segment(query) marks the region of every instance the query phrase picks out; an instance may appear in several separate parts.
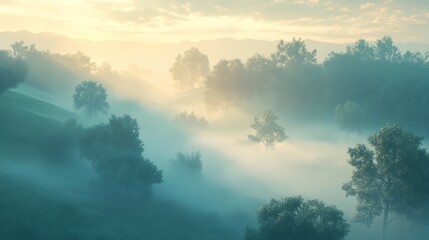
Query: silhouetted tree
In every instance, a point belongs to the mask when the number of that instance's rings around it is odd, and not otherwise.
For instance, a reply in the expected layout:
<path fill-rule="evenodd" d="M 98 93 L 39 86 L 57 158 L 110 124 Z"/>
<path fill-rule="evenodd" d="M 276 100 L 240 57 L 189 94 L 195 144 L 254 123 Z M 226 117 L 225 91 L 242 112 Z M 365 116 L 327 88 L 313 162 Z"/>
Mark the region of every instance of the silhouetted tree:
<path fill-rule="evenodd" d="M 277 123 L 278 117 L 274 114 L 272 110 L 268 110 L 264 112 L 264 113 L 260 121 L 258 117 L 255 117 L 254 122 L 251 126 L 256 132 L 254 136 L 253 134 L 248 135 L 249 140 L 258 143 L 262 142 L 267 149 L 273 147 L 276 142 L 280 143 L 286 140 L 289 136 L 286 136 L 284 128 Z"/>
<path fill-rule="evenodd" d="M 84 156 L 91 159 L 96 158 L 104 151 L 107 149 L 113 149 L 133 154 L 134 155 L 140 155 L 144 152 L 143 143 L 139 137 L 139 128 L 137 120 L 128 115 L 120 116 L 112 115 L 107 124 L 101 123 L 85 130 L 85 131 L 81 138 L 81 151 Z"/>
<path fill-rule="evenodd" d="M 99 112 L 106 113 L 109 108 L 109 104 L 107 102 L 107 94 L 105 89 L 102 85 L 97 83 L 93 81 L 84 81 L 76 87 L 75 93 L 73 96 L 74 103 L 74 107 L 78 110 L 83 108 L 84 113 L 91 117 L 95 116 Z"/>
<path fill-rule="evenodd" d="M 0 94 L 11 88 L 15 88 L 25 80 L 27 75 L 27 67 L 21 59 L 10 56 L 9 52 L 4 51 L 0 51 Z"/>
<path fill-rule="evenodd" d="M 178 55 L 174 64 L 172 68 L 170 68 L 170 72 L 175 82 L 177 87 L 182 90 L 189 89 L 193 89 L 195 84 L 202 84 L 204 79 L 209 72 L 210 68 L 209 61 L 207 55 L 202 53 L 196 48 L 192 48 L 184 52 L 183 57 L 182 55 Z"/>
<path fill-rule="evenodd" d="M 189 154 L 181 152 L 176 153 L 176 154 L 171 160 L 173 167 L 182 173 L 187 175 L 190 176 L 201 176 L 202 172 L 202 164 L 201 155 L 200 151 L 196 151 Z"/>
<path fill-rule="evenodd" d="M 373 46 L 372 46 L 366 41 L 363 39 L 359 39 L 355 44 L 347 46 L 346 50 L 346 54 L 347 54 L 362 61 L 374 60 L 375 56 L 375 50 Z"/>
<path fill-rule="evenodd" d="M 127 115 L 121 117 L 112 115 L 107 124 L 100 124 L 84 130 L 80 138 L 81 154 L 88 159 L 93 165 L 95 170 L 103 184 L 109 186 L 113 184 L 119 185 L 118 189 L 141 189 L 141 193 L 147 195 L 151 192 L 151 185 L 162 182 L 162 172 L 149 160 L 143 157 L 143 143 L 139 137 L 139 128 L 136 120 Z"/>
<path fill-rule="evenodd" d="M 187 111 L 183 111 L 174 118 L 175 122 L 191 127 L 206 127 L 208 124 L 207 120 L 203 117 L 198 118 L 193 112 L 188 113 Z"/>
<path fill-rule="evenodd" d="M 258 212 L 259 229 L 255 230 L 251 228 L 247 228 L 245 235 L 244 240 L 278 240 L 282 239 L 293 240 L 343 240 L 349 231 L 349 224 L 345 221 L 343 212 L 339 210 L 334 206 L 327 206 L 322 201 L 316 200 L 304 200 L 301 196 L 284 198 L 279 200 L 273 199 L 267 204 L 262 207 Z"/>
<path fill-rule="evenodd" d="M 250 58 L 246 61 L 246 68 L 251 71 L 258 71 L 263 72 L 272 70 L 275 67 L 274 64 L 273 60 L 265 57 L 259 54 L 256 54 Z"/>
<path fill-rule="evenodd" d="M 78 73 L 83 74 L 88 74 L 97 70 L 97 67 L 95 63 L 91 61 L 91 58 L 87 55 L 80 51 L 79 51 L 74 54 L 70 54 L 58 56 L 57 57 L 63 62 L 70 68 L 71 68 Z"/>
<path fill-rule="evenodd" d="M 388 36 L 386 36 L 381 39 L 377 40 L 375 43 L 375 57 L 377 60 L 391 62 L 399 62 L 401 59 L 401 54 L 399 50 L 394 44 L 392 38 Z"/>
<path fill-rule="evenodd" d="M 18 41 L 20 42 L 16 42 L 11 45 L 11 55 L 15 58 L 21 59 L 25 59 L 29 54 L 37 52 L 35 44 L 27 45 L 22 41 Z"/>
<path fill-rule="evenodd" d="M 277 67 L 285 67 L 289 65 L 313 64 L 315 64 L 316 60 L 317 50 L 309 51 L 306 48 L 305 42 L 300 39 L 300 37 L 297 41 L 294 37 L 291 42 L 286 42 L 283 40 L 280 41 L 277 46 L 277 51 L 272 55 L 272 59 L 274 63 Z"/>
<path fill-rule="evenodd" d="M 414 209 L 418 208 L 426 203 L 429 196 L 429 156 L 425 149 L 421 149 L 421 142 L 423 138 L 414 135 L 413 133 L 404 131 L 400 125 L 396 124 L 394 125 L 387 125 L 382 128 L 374 135 L 368 138 L 369 143 L 375 150 L 370 150 L 364 144 L 359 144 L 355 147 L 348 150 L 350 158 L 348 162 L 354 169 L 351 180 L 342 187 L 348 196 L 356 196 L 358 203 L 356 208 L 357 212 L 355 217 L 355 221 L 370 225 L 375 217 L 383 215 L 383 223 L 382 227 L 383 239 L 386 239 L 386 233 L 389 222 L 389 214 L 394 213 L 400 215 L 410 213 L 409 209 Z"/>

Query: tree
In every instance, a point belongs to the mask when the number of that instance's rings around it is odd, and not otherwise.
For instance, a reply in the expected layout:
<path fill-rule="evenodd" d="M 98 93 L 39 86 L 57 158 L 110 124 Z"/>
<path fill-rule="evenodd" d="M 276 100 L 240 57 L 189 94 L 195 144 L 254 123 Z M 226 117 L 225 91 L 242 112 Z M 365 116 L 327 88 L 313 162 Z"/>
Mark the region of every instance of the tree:
<path fill-rule="evenodd" d="M 143 143 L 139 137 L 139 127 L 137 121 L 128 115 L 120 116 L 112 115 L 107 124 L 102 123 L 84 130 L 80 137 L 81 154 L 91 162 L 99 178 L 101 185 L 109 187 L 110 192 L 126 190 L 130 189 L 133 190 L 137 189 L 144 196 L 150 196 L 152 185 L 162 182 L 162 171 L 157 168 L 150 160 L 145 158 L 142 154 L 144 150 Z M 112 189 L 111 186 L 118 186 Z"/>
<path fill-rule="evenodd" d="M 37 52 L 35 44 L 27 45 L 25 45 L 24 41 L 20 41 L 12 44 L 11 47 L 12 49 L 11 54 L 14 58 L 23 59 L 27 58 L 27 57 L 29 54 Z"/>
<path fill-rule="evenodd" d="M 262 142 L 267 149 L 273 147 L 276 142 L 280 143 L 286 140 L 289 136 L 286 136 L 284 128 L 277 124 L 278 117 L 274 114 L 272 110 L 268 110 L 264 112 L 261 120 L 257 119 L 259 118 L 255 116 L 254 123 L 250 126 L 256 131 L 256 135 L 251 135 L 253 134 L 248 135 L 249 140 L 258 143 Z"/>
<path fill-rule="evenodd" d="M 102 84 L 98 84 L 93 81 L 84 81 L 76 87 L 75 94 L 73 95 L 74 103 L 74 107 L 78 110 L 83 108 L 84 113 L 91 117 L 95 116 L 99 112 L 106 113 L 109 108 L 109 105 L 106 100 L 107 98 L 107 94 L 105 89 Z"/>
<path fill-rule="evenodd" d="M 297 41 L 294 37 L 291 42 L 286 42 L 283 40 L 280 41 L 277 46 L 277 51 L 272 56 L 273 61 L 277 67 L 285 67 L 289 65 L 315 64 L 316 60 L 317 50 L 309 51 L 307 49 L 304 41 L 299 38 Z"/>
<path fill-rule="evenodd" d="M 82 136 L 80 142 L 82 155 L 90 159 L 94 159 L 101 155 L 107 149 L 113 149 L 119 151 L 130 153 L 137 156 L 141 155 L 144 150 L 144 145 L 139 136 L 139 128 L 137 120 L 128 115 L 121 116 L 112 115 L 106 125 L 102 123 L 87 129 Z"/>
<path fill-rule="evenodd" d="M 81 74 L 85 74 L 86 75 L 97 70 L 97 67 L 95 63 L 91 61 L 91 58 L 80 51 L 79 51 L 74 54 L 61 55 L 56 57 L 60 57 L 60 61 L 62 61 L 69 67 L 75 71 Z"/>
<path fill-rule="evenodd" d="M 349 231 L 349 224 L 344 220 L 343 213 L 334 206 L 327 206 L 322 201 L 316 200 L 305 200 L 300 196 L 284 198 L 279 200 L 273 199 L 267 204 L 262 207 L 258 212 L 259 229 L 255 230 L 251 228 L 247 228 L 245 235 L 244 240 L 278 240 L 282 239 L 293 240 L 343 240 Z"/>
<path fill-rule="evenodd" d="M 207 55 L 202 53 L 196 48 L 191 48 L 183 53 L 183 57 L 179 54 L 176 58 L 175 62 L 170 70 L 170 71 L 178 89 L 185 90 L 193 89 L 195 84 L 202 84 L 204 79 L 208 74 L 210 69 L 209 62 Z"/>
<path fill-rule="evenodd" d="M 232 105 L 237 104 L 251 94 L 251 86 L 248 81 L 246 68 L 239 58 L 232 60 L 220 60 L 213 68 L 213 69 L 207 77 L 205 84 L 207 88 L 205 95 L 205 103 L 208 110 L 213 111 L 221 109 L 228 112 Z"/>
<path fill-rule="evenodd" d="M 344 129 L 348 131 L 359 131 L 361 130 L 363 126 L 364 116 L 364 112 L 362 108 L 358 103 L 349 100 L 344 103 L 345 104 L 340 104 L 336 107 L 334 116 L 336 121 L 342 129 Z"/>
<path fill-rule="evenodd" d="M 182 124 L 186 126 L 193 127 L 206 127 L 208 124 L 207 120 L 203 117 L 198 118 L 194 113 L 195 112 L 191 112 L 183 111 L 174 118 L 175 122 Z"/>
<path fill-rule="evenodd" d="M 384 36 L 383 38 L 376 41 L 375 44 L 375 56 L 377 60 L 391 62 L 399 62 L 401 59 L 401 54 L 399 50 L 394 44 L 392 38 L 388 36 Z"/>
<path fill-rule="evenodd" d="M 0 51 L 0 94 L 11 88 L 15 88 L 25 80 L 27 75 L 27 67 L 21 59 L 13 57 L 6 51 Z"/>
<path fill-rule="evenodd" d="M 246 62 L 246 68 L 251 71 L 256 72 L 266 72 L 270 71 L 274 68 L 272 60 L 264 56 L 259 54 L 255 54 L 255 55 L 249 58 Z"/>
<path fill-rule="evenodd" d="M 374 60 L 375 48 L 368 43 L 368 42 L 363 39 L 359 39 L 355 44 L 347 46 L 346 54 L 347 54 L 356 58 L 360 60 L 361 61 L 365 61 Z"/>
<path fill-rule="evenodd" d="M 356 208 L 357 212 L 355 217 L 355 221 L 370 225 L 375 217 L 383 215 L 382 235 L 385 240 L 389 221 L 389 214 L 405 215 L 411 217 L 412 210 L 418 208 L 426 203 L 429 196 L 429 156 L 425 149 L 420 148 L 423 138 L 414 135 L 413 133 L 404 131 L 400 125 L 396 124 L 394 125 L 387 125 L 382 128 L 374 135 L 368 138 L 368 142 L 375 150 L 370 150 L 364 144 L 359 144 L 355 147 L 348 150 L 350 158 L 348 162 L 354 169 L 351 180 L 342 187 L 347 196 L 356 196 L 358 203 Z"/>
<path fill-rule="evenodd" d="M 201 176 L 202 172 L 202 164 L 201 155 L 200 151 L 196 151 L 189 154 L 181 152 L 176 153 L 175 157 L 171 159 L 171 162 L 175 169 L 179 170 L 180 172 L 185 174 L 189 176 Z"/>

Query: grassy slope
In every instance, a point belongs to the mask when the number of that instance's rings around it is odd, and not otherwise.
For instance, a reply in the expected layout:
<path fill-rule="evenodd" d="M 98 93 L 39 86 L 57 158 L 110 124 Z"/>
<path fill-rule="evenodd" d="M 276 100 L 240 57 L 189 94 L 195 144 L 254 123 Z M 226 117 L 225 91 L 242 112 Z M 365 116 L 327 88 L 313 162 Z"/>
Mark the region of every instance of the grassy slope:
<path fill-rule="evenodd" d="M 43 136 L 52 129 L 60 125 L 60 123 L 68 119 L 76 117 L 74 114 L 47 102 L 42 101 L 14 91 L 8 91 L 0 95 L 0 154 L 15 154 L 31 154 L 39 146 L 41 137 Z"/>
<path fill-rule="evenodd" d="M 101 199 L 88 192 L 82 200 L 69 199 L 61 191 L 68 192 L 66 188 L 60 191 L 47 191 L 49 187 L 39 183 L 39 179 L 23 178 L 9 174 L 0 166 L 0 210 L 0 238 L 11 239 L 115 239 L 157 239 L 162 240 L 174 239 L 203 240 L 232 239 L 235 234 L 230 231 L 215 214 L 193 211 L 172 202 L 155 201 L 145 204 L 137 204 L 128 209 L 117 211 L 104 202 L 109 200 Z M 0 161 L 23 159 L 32 159 L 40 150 L 45 135 L 54 129 L 60 126 L 61 122 L 76 117 L 74 114 L 47 102 L 13 91 L 8 91 L 0 96 Z"/>

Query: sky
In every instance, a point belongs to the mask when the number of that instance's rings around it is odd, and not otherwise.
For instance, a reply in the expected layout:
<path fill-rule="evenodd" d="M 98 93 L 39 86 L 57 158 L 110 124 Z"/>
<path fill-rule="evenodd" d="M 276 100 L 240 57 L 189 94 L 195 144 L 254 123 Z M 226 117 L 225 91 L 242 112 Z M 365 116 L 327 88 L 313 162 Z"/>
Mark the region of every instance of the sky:
<path fill-rule="evenodd" d="M 385 0 L 377 1 L 355 0 L 206 0 L 178 0 L 174 1 L 164 0 L 50 0 L 0 0 L 0 31 L 16 31 L 25 30 L 33 32 L 51 32 L 75 38 L 98 40 L 112 40 L 135 41 L 150 43 L 159 43 L 208 40 L 222 38 L 271 40 L 288 39 L 294 37 L 329 42 L 352 42 L 362 38 L 373 40 L 386 35 L 392 36 L 397 42 L 406 42 L 425 43 L 429 42 L 429 2 L 425 0 Z"/>

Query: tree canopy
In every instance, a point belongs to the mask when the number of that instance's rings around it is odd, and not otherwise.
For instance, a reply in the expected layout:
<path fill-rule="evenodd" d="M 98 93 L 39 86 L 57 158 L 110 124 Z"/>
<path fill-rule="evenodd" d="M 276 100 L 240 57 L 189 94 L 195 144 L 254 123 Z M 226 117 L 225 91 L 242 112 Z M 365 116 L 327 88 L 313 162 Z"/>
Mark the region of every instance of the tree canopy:
<path fill-rule="evenodd" d="M 290 65 L 315 64 L 316 62 L 317 50 L 309 51 L 307 49 L 304 41 L 299 38 L 297 41 L 294 37 L 291 42 L 286 42 L 283 40 L 280 41 L 277 46 L 277 51 L 272 55 L 272 59 L 277 67 L 284 67 Z"/>
<path fill-rule="evenodd" d="M 200 151 L 197 151 L 189 153 L 178 152 L 171 160 L 171 162 L 174 168 L 178 170 L 179 172 L 188 176 L 201 176 L 203 167 L 201 157 L 201 153 Z"/>
<path fill-rule="evenodd" d="M 270 148 L 274 147 L 275 143 L 279 143 L 284 141 L 289 137 L 286 136 L 284 128 L 277 123 L 278 117 L 274 114 L 272 110 L 266 110 L 262 116 L 261 120 L 257 117 L 255 117 L 254 122 L 251 126 L 256 132 L 253 136 L 252 134 L 248 135 L 249 140 L 258 143 L 263 143 L 266 148 Z"/>
<path fill-rule="evenodd" d="M 128 186 L 141 187 L 143 193 L 150 193 L 151 185 L 162 182 L 162 172 L 149 160 L 143 157 L 143 143 L 139 137 L 139 127 L 137 121 L 128 115 L 120 116 L 111 115 L 108 123 L 102 123 L 87 129 L 82 133 L 80 138 L 81 152 L 82 156 L 90 160 L 102 183 L 117 184 L 125 184 Z"/>
<path fill-rule="evenodd" d="M 107 94 L 105 89 L 102 84 L 98 84 L 93 81 L 84 81 L 76 87 L 75 92 L 73 96 L 74 103 L 74 107 L 78 110 L 83 108 L 84 113 L 90 117 L 96 116 L 95 115 L 100 112 L 105 114 L 109 108 L 109 104 L 107 102 Z"/>
<path fill-rule="evenodd" d="M 387 36 L 373 42 L 361 39 L 348 46 L 345 51 L 332 52 L 320 63 L 316 63 L 316 52 L 308 49 L 304 41 L 295 39 L 288 41 L 279 41 L 277 49 L 268 57 L 259 54 L 255 54 L 244 62 L 238 59 L 222 60 L 215 65 L 206 80 L 205 104 L 208 110 L 227 110 L 233 106 L 240 108 L 250 108 L 256 105 L 275 107 L 281 116 L 287 116 L 289 120 L 302 121 L 333 121 L 333 115 L 337 107 L 344 107 L 349 99 L 359 104 L 359 108 L 365 117 L 365 123 L 361 129 L 373 129 L 387 122 L 400 122 L 425 134 L 429 133 L 429 128 L 427 124 L 429 117 L 427 93 L 429 89 L 429 82 L 426 78 L 429 74 L 429 52 L 416 52 L 408 51 L 400 52 L 391 37 Z"/>
<path fill-rule="evenodd" d="M 15 88 L 25 80 L 28 72 L 26 64 L 20 58 L 14 57 L 9 52 L 5 51 L 0 51 L 0 94 L 11 88 Z"/>
<path fill-rule="evenodd" d="M 421 142 L 423 138 L 417 136 L 410 132 L 404 131 L 400 125 L 397 124 L 393 125 L 387 125 L 382 128 L 375 134 L 367 139 L 373 150 L 369 149 L 366 145 L 360 144 L 353 148 L 349 148 L 348 152 L 350 157 L 348 162 L 354 169 L 351 180 L 342 187 L 347 196 L 356 196 L 358 203 L 356 208 L 357 212 L 355 216 L 356 221 L 370 225 L 375 217 L 383 215 L 383 237 L 386 238 L 386 231 L 389 220 L 390 213 L 412 217 L 410 210 L 418 208 L 425 205 L 429 196 L 429 156 L 425 149 L 421 148 Z"/>
<path fill-rule="evenodd" d="M 205 127 L 208 125 L 208 121 L 203 117 L 197 117 L 194 112 L 190 112 L 184 111 L 175 116 L 174 120 L 178 123 L 183 125 L 187 127 L 196 128 L 201 127 Z"/>
<path fill-rule="evenodd" d="M 184 52 L 183 56 L 179 54 L 176 59 L 173 65 L 170 69 L 170 73 L 172 74 L 173 80 L 176 84 L 176 87 L 181 90 L 189 90 L 193 89 L 196 84 L 202 85 L 204 79 L 209 72 L 210 68 L 209 61 L 207 55 L 202 53 L 196 48 L 191 48 Z"/>
<path fill-rule="evenodd" d="M 305 200 L 300 196 L 284 198 L 279 200 L 273 199 L 262 207 L 258 212 L 258 217 L 259 229 L 255 230 L 250 228 L 246 229 L 244 240 L 279 240 L 283 239 L 294 240 L 343 240 L 349 231 L 349 224 L 345 221 L 343 212 L 339 210 L 334 206 L 327 206 L 322 201 L 316 200 Z"/>
<path fill-rule="evenodd" d="M 245 67 L 240 59 L 235 59 L 230 61 L 224 60 L 220 60 L 213 68 L 213 69 L 207 77 L 205 84 L 207 88 L 205 95 L 205 101 L 206 105 L 209 110 L 215 110 L 222 109 L 227 113 L 232 105 L 236 104 L 243 99 L 243 94 L 247 92 L 245 89 L 247 88 L 246 75 Z"/>

